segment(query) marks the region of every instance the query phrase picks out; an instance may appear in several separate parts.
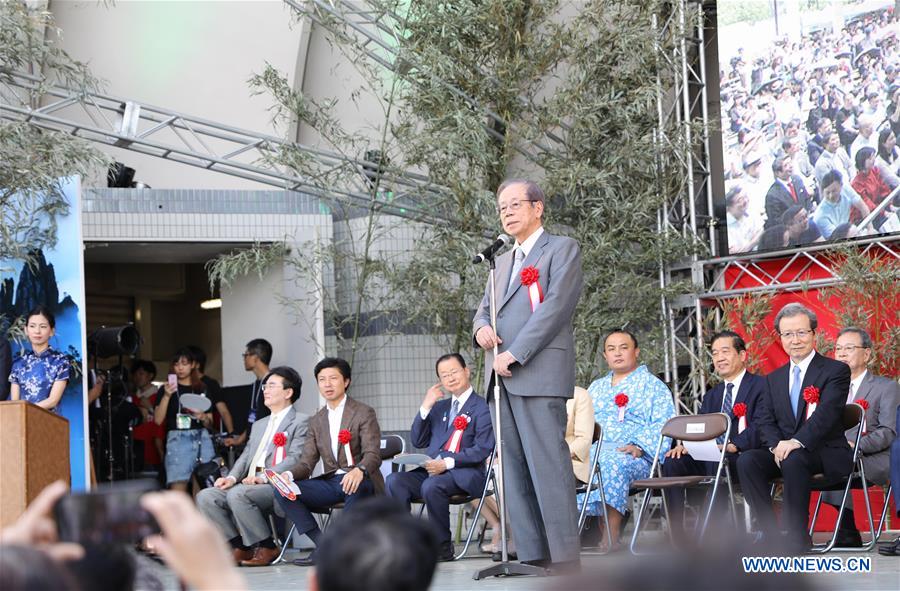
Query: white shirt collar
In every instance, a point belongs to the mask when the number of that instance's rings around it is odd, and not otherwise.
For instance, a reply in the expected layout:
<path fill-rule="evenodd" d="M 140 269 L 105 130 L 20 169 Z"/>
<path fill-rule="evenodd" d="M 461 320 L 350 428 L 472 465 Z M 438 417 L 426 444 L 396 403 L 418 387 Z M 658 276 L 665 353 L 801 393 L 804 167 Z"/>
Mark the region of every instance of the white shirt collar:
<path fill-rule="evenodd" d="M 270 420 L 276 429 L 280 423 L 290 410 L 293 406 L 290 404 L 281 410 L 276 413 L 271 414 Z"/>
<path fill-rule="evenodd" d="M 733 389 L 732 393 L 733 399 L 736 398 L 743 378 L 746 374 L 746 369 L 744 369 L 732 380 L 725 380 L 726 388 L 729 383 L 733 384 Z"/>
<path fill-rule="evenodd" d="M 473 387 L 470 386 L 468 389 L 463 392 L 458 396 L 453 396 L 451 402 L 451 409 L 452 407 L 452 400 L 458 400 L 459 404 L 458 412 L 462 412 L 462 410 L 468 399 L 473 392 Z"/>
<path fill-rule="evenodd" d="M 527 257 L 537 241 L 539 237 L 543 234 L 544 230 L 542 226 L 541 226 L 528 237 L 522 244 L 516 243 L 516 247 L 520 248 L 523 251 L 524 257 Z"/>
<path fill-rule="evenodd" d="M 805 376 L 805 374 L 811 361 L 817 352 L 813 349 L 808 355 L 807 357 L 802 360 L 798 363 L 794 363 L 791 359 L 791 366 L 792 364 L 791 372 L 793 375 L 793 366 L 796 365 L 800 367 L 801 372 L 801 376 Z"/>
<path fill-rule="evenodd" d="M 865 379 L 867 375 L 867 370 L 865 370 L 856 378 L 851 380 L 851 389 L 854 394 L 853 396 L 854 400 L 859 398 L 859 389 L 862 383 Z M 848 401 L 853 403 L 853 400 Z"/>
<path fill-rule="evenodd" d="M 330 405 L 326 401 L 326 408 L 330 416 L 333 414 L 342 414 L 347 399 L 347 395 L 345 394 L 341 401 L 336 408 L 332 409 Z"/>

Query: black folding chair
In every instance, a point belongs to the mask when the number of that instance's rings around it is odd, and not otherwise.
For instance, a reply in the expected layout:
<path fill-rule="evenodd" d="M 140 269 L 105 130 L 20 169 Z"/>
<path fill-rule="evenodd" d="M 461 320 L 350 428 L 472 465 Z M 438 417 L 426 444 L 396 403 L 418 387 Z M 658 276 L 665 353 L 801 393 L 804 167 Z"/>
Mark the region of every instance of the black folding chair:
<path fill-rule="evenodd" d="M 649 478 L 633 481 L 630 487 L 635 490 L 644 490 L 644 496 L 636 520 L 630 546 L 631 552 L 636 555 L 643 554 L 636 550 L 636 544 L 644 514 L 649 504 L 652 491 L 678 487 L 689 488 L 712 485 L 712 489 L 697 542 L 702 540 L 708 526 L 723 470 L 728 488 L 732 512 L 734 515 L 734 500 L 729 467 L 725 459 L 725 444 L 720 449 L 715 476 L 694 476 L 662 477 L 659 456 L 666 437 L 683 441 L 697 442 L 714 441 L 724 434 L 724 441 L 729 441 L 731 426 L 731 419 L 726 413 L 712 413 L 708 414 L 676 416 L 669 420 L 663 427 L 653 461 Z M 668 508 L 663 494 L 663 504 L 666 520 L 670 519 Z"/>
<path fill-rule="evenodd" d="M 843 490 L 843 494 L 834 531 L 828 543 L 824 544 L 813 544 L 810 551 L 816 553 L 826 553 L 832 550 L 858 552 L 871 550 L 875 545 L 882 528 L 886 511 L 882 511 L 882 520 L 879 525 L 876 533 L 868 492 L 868 485 L 866 481 L 863 455 L 859 450 L 859 445 L 862 434 L 862 429 L 858 428 L 853 447 L 853 462 L 850 474 L 846 477 L 836 481 L 828 481 L 823 474 L 817 474 L 812 477 L 811 490 L 820 492 L 829 491 Z M 850 489 L 862 489 L 868 520 L 871 539 L 862 549 L 858 547 L 853 548 L 835 547 L 838 533 L 838 526 L 842 518 L 849 498 L 851 506 Z M 845 405 L 842 416 L 842 420 L 845 431 L 860 426 L 865 416 L 865 410 L 859 405 L 855 403 Z M 822 502 L 822 496 L 820 493 L 808 532 L 811 538 Z"/>

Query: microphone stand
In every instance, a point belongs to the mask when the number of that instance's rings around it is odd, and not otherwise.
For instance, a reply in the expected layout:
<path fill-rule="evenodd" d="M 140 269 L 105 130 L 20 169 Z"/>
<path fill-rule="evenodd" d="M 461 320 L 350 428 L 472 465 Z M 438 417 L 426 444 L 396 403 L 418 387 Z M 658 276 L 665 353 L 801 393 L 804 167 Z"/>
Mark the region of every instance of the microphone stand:
<path fill-rule="evenodd" d="M 502 459 L 502 448 L 501 407 L 500 402 L 501 392 L 506 393 L 501 378 L 494 370 L 494 380 L 493 393 L 495 409 L 495 433 L 497 461 L 494 466 L 494 471 L 498 463 L 500 468 L 496 472 L 496 483 L 495 498 L 498 506 L 501 534 L 501 562 L 475 572 L 473 576 L 474 581 L 488 577 L 505 576 L 548 576 L 548 570 L 538 566 L 509 561 L 508 544 L 506 529 L 505 481 L 504 476 L 505 464 Z M 489 282 L 491 327 L 497 335 L 496 276 L 495 253 L 487 257 L 490 269 Z M 494 359 L 498 357 L 499 351 L 498 345 L 495 339 L 493 350 Z"/>

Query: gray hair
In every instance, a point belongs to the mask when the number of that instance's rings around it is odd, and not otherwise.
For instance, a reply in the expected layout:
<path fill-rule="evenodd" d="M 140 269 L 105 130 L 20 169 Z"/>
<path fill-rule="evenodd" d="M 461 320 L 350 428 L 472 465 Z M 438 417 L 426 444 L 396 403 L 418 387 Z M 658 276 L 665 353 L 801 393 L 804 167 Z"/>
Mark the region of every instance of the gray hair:
<path fill-rule="evenodd" d="M 863 348 L 871 349 L 873 347 L 873 343 L 871 337 L 867 331 L 858 327 L 850 326 L 852 327 L 845 327 L 838 333 L 837 338 L 840 338 L 843 334 L 851 333 L 859 335 Z"/>
<path fill-rule="evenodd" d="M 808 316 L 810 323 L 810 328 L 815 331 L 818 323 L 816 314 L 804 305 L 795 302 L 785 305 L 777 314 L 774 322 L 775 330 L 780 333 L 780 321 L 784 318 L 797 316 L 802 314 Z"/>
<path fill-rule="evenodd" d="M 513 185 L 524 185 L 527 199 L 533 202 L 544 202 L 545 198 L 544 193 L 537 183 L 526 179 L 516 178 L 512 178 L 503 181 L 498 188 L 496 193 L 496 197 L 499 198 L 500 194 L 507 188 Z"/>

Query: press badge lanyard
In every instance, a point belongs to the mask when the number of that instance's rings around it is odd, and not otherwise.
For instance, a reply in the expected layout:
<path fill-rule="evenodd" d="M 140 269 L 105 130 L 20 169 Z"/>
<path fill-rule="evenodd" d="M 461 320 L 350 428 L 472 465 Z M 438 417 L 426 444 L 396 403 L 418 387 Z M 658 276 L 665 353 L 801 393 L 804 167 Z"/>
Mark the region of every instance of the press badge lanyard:
<path fill-rule="evenodd" d="M 256 405 L 258 396 L 262 389 L 259 380 L 255 380 L 251 388 L 251 393 L 252 391 L 250 410 L 248 416 L 248 424 L 251 425 L 255 422 L 256 418 Z"/>

